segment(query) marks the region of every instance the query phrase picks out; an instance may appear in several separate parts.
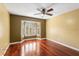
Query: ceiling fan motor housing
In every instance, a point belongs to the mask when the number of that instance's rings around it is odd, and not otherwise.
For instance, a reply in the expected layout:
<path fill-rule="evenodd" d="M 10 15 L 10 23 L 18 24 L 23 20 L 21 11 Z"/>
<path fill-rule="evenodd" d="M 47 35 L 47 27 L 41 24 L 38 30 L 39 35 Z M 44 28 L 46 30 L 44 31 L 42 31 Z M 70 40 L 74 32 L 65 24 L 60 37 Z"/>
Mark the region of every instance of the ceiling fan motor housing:
<path fill-rule="evenodd" d="M 43 15 L 44 14 L 46 13 L 46 9 L 44 7 L 42 10 Z"/>

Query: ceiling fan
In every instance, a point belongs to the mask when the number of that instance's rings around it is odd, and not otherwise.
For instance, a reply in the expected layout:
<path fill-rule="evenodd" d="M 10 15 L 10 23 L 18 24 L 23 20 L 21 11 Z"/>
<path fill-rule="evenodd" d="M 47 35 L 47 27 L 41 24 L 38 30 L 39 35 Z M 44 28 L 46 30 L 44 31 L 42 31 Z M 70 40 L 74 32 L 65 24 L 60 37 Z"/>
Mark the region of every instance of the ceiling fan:
<path fill-rule="evenodd" d="M 51 8 L 37 8 L 37 12 L 38 11 L 40 12 L 33 15 L 40 15 L 40 14 L 44 16 L 45 15 L 52 16 L 54 14 L 50 13 L 54 10 L 51 6 Z"/>

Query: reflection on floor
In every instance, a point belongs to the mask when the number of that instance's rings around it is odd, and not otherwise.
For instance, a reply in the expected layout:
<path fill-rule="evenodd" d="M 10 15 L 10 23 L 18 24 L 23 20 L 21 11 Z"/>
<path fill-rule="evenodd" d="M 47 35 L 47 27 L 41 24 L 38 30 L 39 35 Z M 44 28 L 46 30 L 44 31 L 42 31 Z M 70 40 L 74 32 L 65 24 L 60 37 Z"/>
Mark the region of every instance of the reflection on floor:
<path fill-rule="evenodd" d="M 26 41 L 21 42 L 23 43 L 11 44 L 6 53 L 5 56 L 79 56 L 79 52 L 66 47 L 51 41 L 47 40 L 24 40 Z"/>
<path fill-rule="evenodd" d="M 36 40 L 37 41 L 31 40 L 33 41 L 28 41 L 26 44 L 26 42 L 22 44 L 22 54 L 20 54 L 24 56 L 25 55 L 27 56 L 30 55 L 35 55 L 33 56 L 38 55 L 40 55 L 40 42 Z M 25 53 L 25 54 L 24 54 L 24 53 Z"/>

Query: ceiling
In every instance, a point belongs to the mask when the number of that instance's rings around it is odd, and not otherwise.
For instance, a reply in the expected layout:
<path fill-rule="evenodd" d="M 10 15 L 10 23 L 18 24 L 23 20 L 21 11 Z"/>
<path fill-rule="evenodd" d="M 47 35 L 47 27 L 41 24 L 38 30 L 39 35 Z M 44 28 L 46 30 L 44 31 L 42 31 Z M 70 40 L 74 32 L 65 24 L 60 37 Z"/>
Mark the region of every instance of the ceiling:
<path fill-rule="evenodd" d="M 46 16 L 42 17 L 41 15 L 33 15 L 40 12 L 35 9 L 39 8 L 44 7 L 46 8 L 50 6 L 51 7 L 55 10 L 54 11 L 50 13 L 53 13 L 53 16 L 52 17 L 59 15 L 66 12 L 71 11 L 75 9 L 78 9 L 79 7 L 79 3 L 5 3 L 5 5 L 9 13 L 18 15 L 27 16 L 38 18 L 47 19 L 51 16 Z"/>

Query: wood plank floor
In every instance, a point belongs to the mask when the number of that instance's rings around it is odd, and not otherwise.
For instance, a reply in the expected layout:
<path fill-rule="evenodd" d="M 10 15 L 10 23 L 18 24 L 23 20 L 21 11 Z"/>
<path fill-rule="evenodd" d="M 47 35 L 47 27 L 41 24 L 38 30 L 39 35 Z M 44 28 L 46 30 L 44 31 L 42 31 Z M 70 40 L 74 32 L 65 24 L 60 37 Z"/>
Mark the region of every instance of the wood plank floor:
<path fill-rule="evenodd" d="M 21 43 L 13 44 L 10 45 L 5 55 L 6 56 L 79 56 L 79 52 L 66 47 L 54 42 L 47 40 L 26 40 Z"/>

